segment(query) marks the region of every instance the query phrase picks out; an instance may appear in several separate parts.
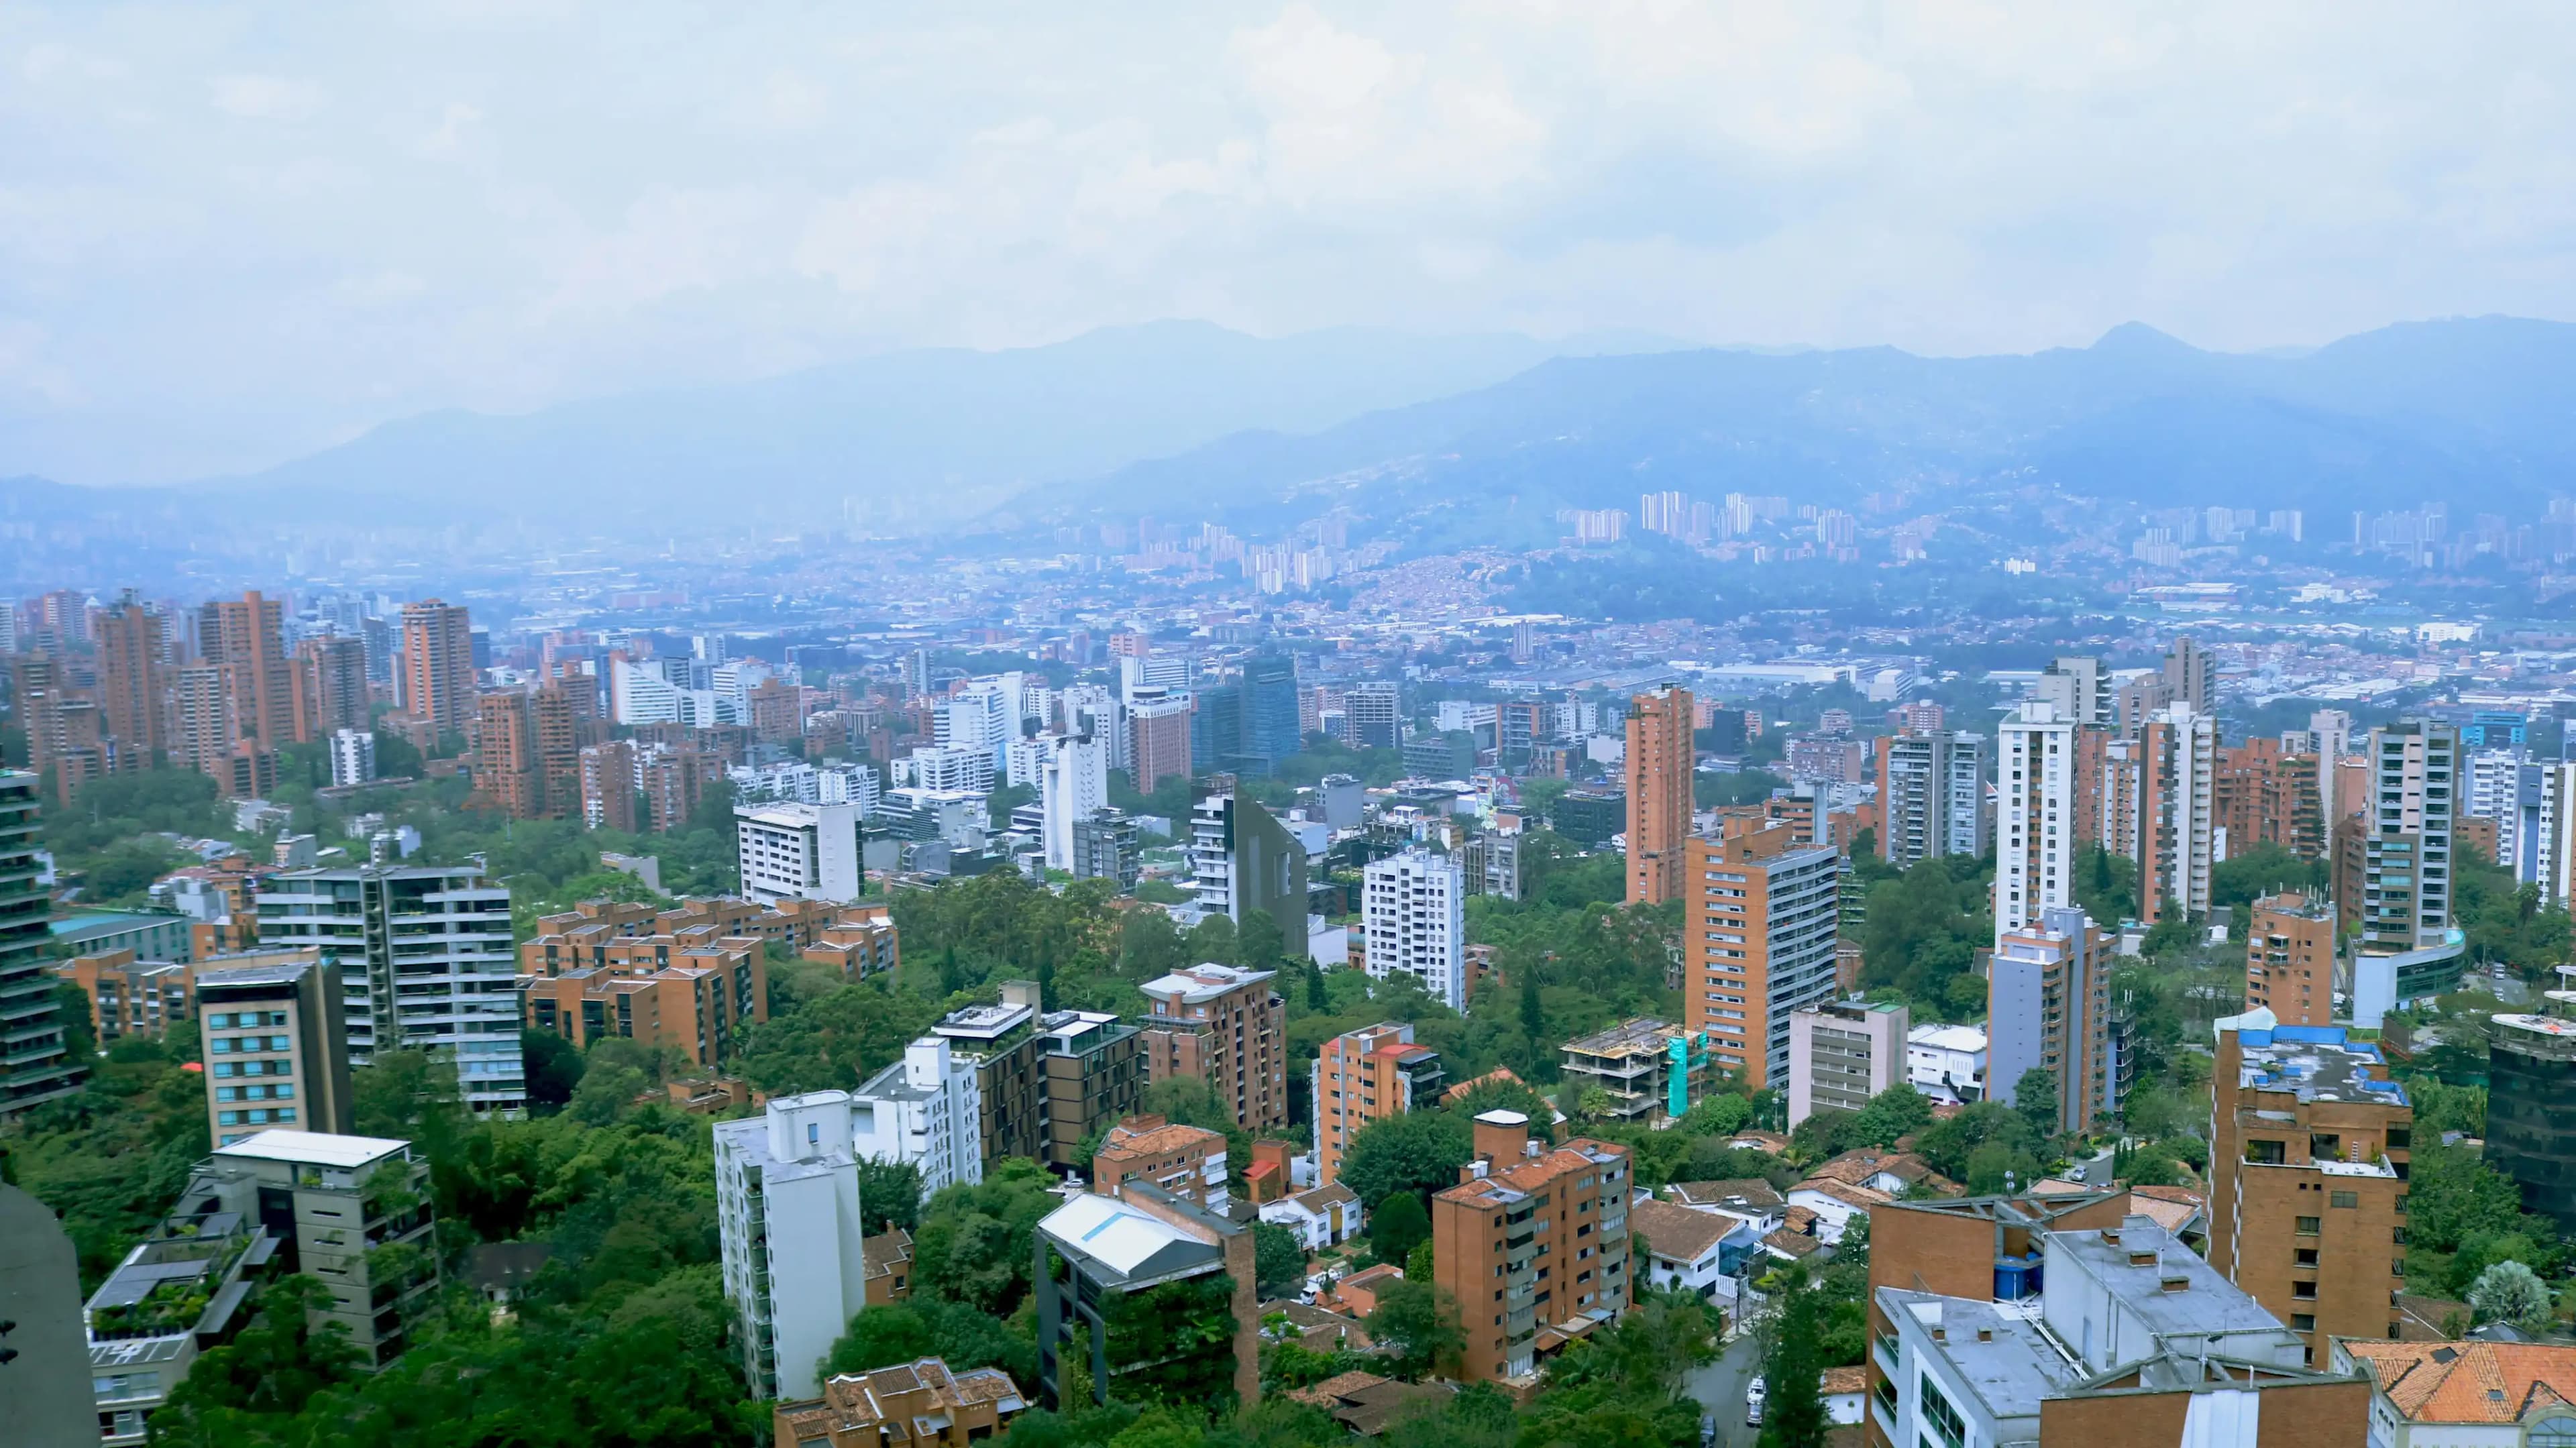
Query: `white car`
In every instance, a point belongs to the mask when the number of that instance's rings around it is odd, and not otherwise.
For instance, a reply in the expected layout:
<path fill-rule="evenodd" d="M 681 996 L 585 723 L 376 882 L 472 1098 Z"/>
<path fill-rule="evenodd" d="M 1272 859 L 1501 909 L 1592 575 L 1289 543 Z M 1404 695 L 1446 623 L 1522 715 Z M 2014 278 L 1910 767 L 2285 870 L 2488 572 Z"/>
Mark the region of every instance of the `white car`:
<path fill-rule="evenodd" d="M 1748 1389 L 1746 1422 L 1748 1426 L 1759 1426 L 1763 1420 L 1767 1387 L 1763 1379 L 1758 1377 L 1751 1381 Z"/>

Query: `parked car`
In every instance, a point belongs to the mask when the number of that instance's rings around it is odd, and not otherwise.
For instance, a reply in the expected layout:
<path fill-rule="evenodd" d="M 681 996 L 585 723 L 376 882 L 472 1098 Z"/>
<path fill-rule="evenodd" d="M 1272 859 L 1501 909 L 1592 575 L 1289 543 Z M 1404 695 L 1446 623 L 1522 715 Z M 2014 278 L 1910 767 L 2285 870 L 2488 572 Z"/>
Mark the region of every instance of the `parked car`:
<path fill-rule="evenodd" d="M 1750 1384 L 1748 1389 L 1746 1422 L 1748 1426 L 1759 1426 L 1763 1420 L 1766 1392 L 1764 1379 L 1757 1377 Z"/>

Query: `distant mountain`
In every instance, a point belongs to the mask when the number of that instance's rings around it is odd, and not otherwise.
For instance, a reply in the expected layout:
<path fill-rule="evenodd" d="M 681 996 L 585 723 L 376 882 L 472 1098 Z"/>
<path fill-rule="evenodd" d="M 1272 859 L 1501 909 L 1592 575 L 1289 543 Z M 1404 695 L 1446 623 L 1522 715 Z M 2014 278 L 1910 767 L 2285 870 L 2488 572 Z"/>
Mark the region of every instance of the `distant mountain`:
<path fill-rule="evenodd" d="M 1614 351 L 1680 345 L 1636 334 L 1549 343 L 1513 334 L 1428 338 L 1355 327 L 1263 340 L 1201 322 L 1163 322 L 1093 332 L 1056 345 L 990 352 L 950 349 L 900 351 L 745 384 L 615 396 L 508 416 L 450 410 L 387 423 L 341 446 L 218 485 L 341 505 L 454 508 L 548 520 L 599 519 L 593 509 L 763 511 L 782 518 L 838 510 L 845 499 L 876 508 L 873 516 L 963 517 L 960 505 L 1055 481 L 1091 477 L 1143 458 L 1177 453 L 1245 429 L 1313 432 L 1369 412 L 1486 386 L 1564 351 Z"/>
<path fill-rule="evenodd" d="M 1886 348 L 1780 354 L 1706 350 L 1549 360 L 1486 388 L 1364 416 L 1310 435 L 1248 434 L 1116 471 L 1085 485 L 1022 501 L 1031 512 L 1297 511 L 1338 496 L 1380 513 L 1435 503 L 1493 504 L 1497 526 L 1528 534 L 1560 506 L 1634 506 L 1639 493 L 1670 488 L 1708 499 L 1733 490 L 1844 503 L 1886 486 L 2033 482 L 2142 506 L 2302 507 L 2318 517 L 2446 500 L 2457 518 L 2483 510 L 2528 516 L 2553 492 L 2576 486 L 2576 326 L 2500 317 L 2396 325 L 2292 356 L 2206 353 L 2138 323 L 2114 328 L 2090 348 L 1959 359 L 1923 358 Z"/>

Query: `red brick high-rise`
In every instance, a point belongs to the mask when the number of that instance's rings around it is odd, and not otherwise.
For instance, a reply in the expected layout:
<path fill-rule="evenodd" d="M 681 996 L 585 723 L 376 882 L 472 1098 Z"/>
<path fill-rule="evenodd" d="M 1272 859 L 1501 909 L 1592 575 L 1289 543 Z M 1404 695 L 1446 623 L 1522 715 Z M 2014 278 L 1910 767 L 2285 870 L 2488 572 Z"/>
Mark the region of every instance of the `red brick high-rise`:
<path fill-rule="evenodd" d="M 298 733 L 294 670 L 283 640 L 281 602 L 250 590 L 239 599 L 208 601 L 199 610 L 199 647 L 206 661 L 227 669 L 233 725 L 239 736 L 269 750 L 310 737 Z"/>
<path fill-rule="evenodd" d="M 405 712 L 430 724 L 438 738 L 464 734 L 478 707 L 469 610 L 432 599 L 404 605 L 401 619 L 403 638 L 403 700 Z"/>
<path fill-rule="evenodd" d="M 1675 687 L 1634 697 L 1627 714 L 1624 762 L 1628 810 L 1626 900 L 1632 904 L 1657 904 L 1682 894 L 1686 844 L 1691 835 L 1695 759 L 1692 696 L 1686 689 Z"/>
<path fill-rule="evenodd" d="M 154 753 L 169 750 L 168 695 L 171 678 L 168 664 L 166 620 L 128 591 L 115 605 L 99 610 L 90 622 L 98 648 L 96 700 L 106 734 L 116 741 L 120 769 L 148 768 Z"/>

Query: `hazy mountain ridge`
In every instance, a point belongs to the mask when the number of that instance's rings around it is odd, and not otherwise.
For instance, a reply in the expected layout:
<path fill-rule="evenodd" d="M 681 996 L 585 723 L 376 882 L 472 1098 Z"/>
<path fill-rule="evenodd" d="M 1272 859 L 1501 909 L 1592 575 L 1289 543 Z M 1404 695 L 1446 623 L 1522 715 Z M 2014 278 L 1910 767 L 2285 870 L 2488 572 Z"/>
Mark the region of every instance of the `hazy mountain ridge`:
<path fill-rule="evenodd" d="M 1303 482 L 1405 457 L 1419 461 L 1407 481 L 1372 500 L 1382 507 L 1444 497 L 1511 496 L 1539 508 L 1633 506 L 1639 492 L 1670 487 L 1709 499 L 1736 490 L 1845 502 L 1883 486 L 2017 474 L 2079 493 L 2149 506 L 2301 507 L 2319 515 L 2447 500 L 2456 512 L 2533 513 L 2554 490 L 2576 489 L 2576 326 L 2504 317 L 2398 324 L 2291 357 L 2207 353 L 2136 323 L 2113 329 L 2092 347 L 2013 356 L 1926 358 L 1883 347 L 1779 356 L 1720 351 L 1551 360 L 1489 388 L 1361 418 L 1308 437 L 1233 438 L 1177 456 L 1134 465 L 1057 498 L 1057 513 L 1167 509 L 1186 499 L 1254 508 Z"/>

